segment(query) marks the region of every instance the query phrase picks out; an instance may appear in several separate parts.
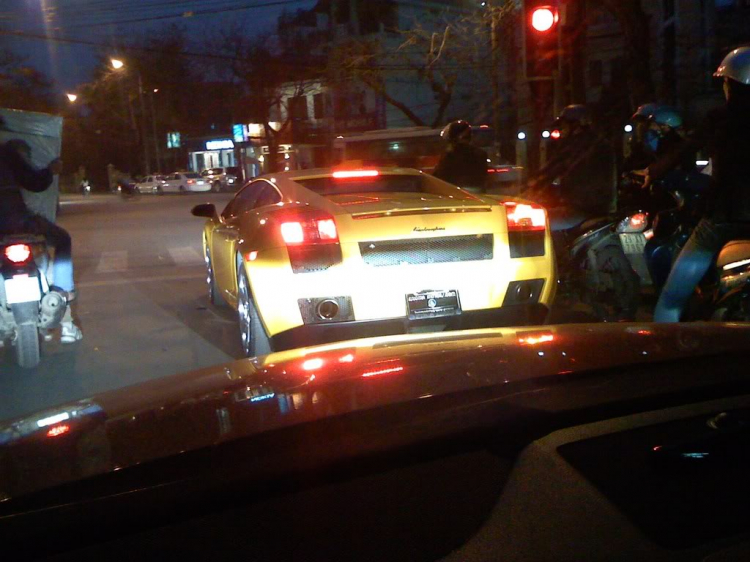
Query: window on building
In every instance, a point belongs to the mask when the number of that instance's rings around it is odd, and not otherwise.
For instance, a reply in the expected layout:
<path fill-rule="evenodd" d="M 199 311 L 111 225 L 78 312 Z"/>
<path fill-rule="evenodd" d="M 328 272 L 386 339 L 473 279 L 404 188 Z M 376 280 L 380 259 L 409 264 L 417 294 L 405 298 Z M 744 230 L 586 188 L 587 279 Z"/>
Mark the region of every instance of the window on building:
<path fill-rule="evenodd" d="M 325 103 L 324 94 L 318 93 L 313 96 L 313 101 L 314 119 L 321 119 L 325 118 Z"/>
<path fill-rule="evenodd" d="M 359 30 L 361 35 L 365 35 L 378 33 L 382 30 L 393 29 L 397 27 L 397 7 L 396 2 L 389 0 L 375 2 L 371 1 L 362 1 L 358 3 L 358 10 Z"/>
<path fill-rule="evenodd" d="M 589 86 L 594 88 L 601 87 L 603 84 L 604 65 L 602 60 L 593 60 L 589 62 L 588 76 L 589 80 Z"/>
<path fill-rule="evenodd" d="M 300 96 L 295 96 L 289 99 L 289 108 L 291 120 L 304 121 L 309 119 L 307 103 L 307 96 L 302 95 Z"/>

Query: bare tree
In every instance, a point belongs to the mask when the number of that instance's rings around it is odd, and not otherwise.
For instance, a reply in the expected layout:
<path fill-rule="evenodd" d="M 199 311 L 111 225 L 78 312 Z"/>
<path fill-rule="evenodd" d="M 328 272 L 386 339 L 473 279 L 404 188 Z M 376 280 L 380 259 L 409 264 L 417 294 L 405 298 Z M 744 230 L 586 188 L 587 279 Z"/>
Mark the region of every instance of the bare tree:
<path fill-rule="evenodd" d="M 444 122 L 454 101 L 461 82 L 471 82 L 476 85 L 472 94 L 487 113 L 494 97 L 492 80 L 487 79 L 493 68 L 489 55 L 493 48 L 500 49 L 503 42 L 493 38 L 492 33 L 501 33 L 501 22 L 515 10 L 513 0 L 500 0 L 485 9 L 460 14 L 448 11 L 429 22 L 415 21 L 409 29 L 395 30 L 372 37 L 353 37 L 336 45 L 331 60 L 350 80 L 359 81 L 381 96 L 386 102 L 400 111 L 415 125 L 436 127 Z M 406 82 L 429 90 L 432 97 L 432 112 L 420 111 L 408 97 L 399 98 L 393 83 Z"/>
<path fill-rule="evenodd" d="M 319 66 L 313 57 L 302 56 L 298 53 L 292 55 L 282 51 L 269 36 L 253 36 L 247 33 L 248 26 L 238 23 L 226 29 L 219 30 L 214 45 L 215 50 L 229 59 L 226 69 L 232 82 L 236 84 L 240 92 L 235 109 L 235 115 L 238 119 L 262 124 L 270 156 L 267 168 L 271 172 L 276 172 L 278 147 L 289 132 L 294 117 L 293 100 L 306 95 L 315 87 L 315 80 L 319 75 Z"/>

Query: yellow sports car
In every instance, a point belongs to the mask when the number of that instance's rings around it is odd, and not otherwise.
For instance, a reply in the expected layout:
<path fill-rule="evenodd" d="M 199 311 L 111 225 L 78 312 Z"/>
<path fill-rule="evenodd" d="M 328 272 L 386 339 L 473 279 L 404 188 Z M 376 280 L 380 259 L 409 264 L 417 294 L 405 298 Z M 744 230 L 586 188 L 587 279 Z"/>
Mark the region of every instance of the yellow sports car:
<path fill-rule="evenodd" d="M 307 345 L 379 335 L 542 323 L 554 298 L 556 271 L 545 209 L 518 199 L 471 194 L 420 171 L 394 168 L 340 169 L 335 168 L 278 173 L 259 178 L 245 185 L 219 214 L 212 204 L 197 205 L 192 214 L 207 218 L 203 238 L 210 302 L 237 308 L 244 352 L 250 356 Z"/>

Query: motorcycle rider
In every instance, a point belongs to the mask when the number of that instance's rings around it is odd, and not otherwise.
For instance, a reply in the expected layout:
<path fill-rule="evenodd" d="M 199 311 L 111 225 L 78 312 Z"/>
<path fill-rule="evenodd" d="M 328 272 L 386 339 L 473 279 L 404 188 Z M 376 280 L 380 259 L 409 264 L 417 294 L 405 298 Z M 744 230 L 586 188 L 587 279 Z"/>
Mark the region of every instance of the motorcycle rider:
<path fill-rule="evenodd" d="M 722 79 L 726 102 L 725 106 L 711 113 L 702 126 L 675 150 L 650 166 L 647 171 L 646 188 L 655 180 L 660 179 L 682 162 L 686 154 L 694 154 L 698 149 L 705 148 L 712 159 L 713 170 L 705 214 L 681 252 L 670 273 L 655 310 L 654 320 L 658 322 L 678 322 L 686 304 L 724 244 L 734 238 L 750 236 L 750 176 L 747 165 L 747 156 L 750 152 L 750 139 L 747 133 L 750 126 L 750 47 L 742 47 L 729 52 L 713 75 Z"/>
<path fill-rule="evenodd" d="M 31 163 L 31 148 L 24 140 L 12 139 L 0 145 L 0 231 L 5 234 L 25 233 L 43 235 L 54 250 L 53 272 L 55 285 L 50 289 L 60 293 L 68 303 L 72 302 L 76 295 L 74 287 L 71 238 L 67 231 L 43 217 L 33 213 L 27 208 L 22 195 L 22 188 L 34 192 L 43 192 L 51 185 L 54 175 L 58 175 L 62 170 L 62 162 L 56 158 L 45 169 L 36 169 Z M 62 343 L 71 343 L 82 339 L 82 332 L 73 322 L 69 309 L 62 323 Z"/>
<path fill-rule="evenodd" d="M 434 176 L 445 181 L 461 187 L 485 189 L 488 174 L 487 170 L 488 156 L 485 151 L 471 144 L 472 132 L 471 126 L 467 121 L 458 120 L 450 123 L 442 130 L 441 137 L 449 143 L 447 149 L 440 159 L 433 173 Z"/>
<path fill-rule="evenodd" d="M 646 134 L 650 127 L 650 121 L 653 114 L 660 106 L 655 103 L 649 103 L 639 106 L 630 121 L 633 128 L 632 136 L 629 140 L 629 145 L 630 153 L 623 163 L 623 171 L 626 173 L 635 170 L 642 170 L 652 163 L 655 159 L 654 151 L 650 148 L 649 144 L 646 140 Z"/>
<path fill-rule="evenodd" d="M 524 197 L 538 201 L 548 207 L 550 225 L 553 231 L 567 230 L 581 223 L 587 218 L 604 215 L 610 212 L 615 192 L 615 160 L 613 148 L 596 132 L 589 109 L 583 105 L 570 105 L 563 110 L 554 123 L 561 134 L 551 159 L 538 173 L 536 178 L 531 182 Z"/>

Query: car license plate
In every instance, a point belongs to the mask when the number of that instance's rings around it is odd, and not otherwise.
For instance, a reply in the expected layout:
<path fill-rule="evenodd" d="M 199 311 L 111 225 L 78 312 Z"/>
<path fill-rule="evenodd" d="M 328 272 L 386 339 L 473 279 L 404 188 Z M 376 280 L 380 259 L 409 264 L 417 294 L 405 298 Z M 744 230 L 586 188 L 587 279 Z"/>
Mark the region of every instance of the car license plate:
<path fill-rule="evenodd" d="M 624 233 L 619 235 L 624 250 L 626 254 L 643 254 L 647 240 L 643 233 Z"/>
<path fill-rule="evenodd" d="M 27 302 L 37 302 L 41 300 L 41 292 L 38 279 L 37 277 L 31 277 L 27 275 L 18 275 L 6 280 L 4 284 L 7 304 L 15 304 Z"/>
<path fill-rule="evenodd" d="M 457 290 L 445 290 L 443 291 L 425 291 L 406 295 L 408 315 L 410 320 L 448 316 L 453 316 L 461 313 L 460 302 Z"/>

